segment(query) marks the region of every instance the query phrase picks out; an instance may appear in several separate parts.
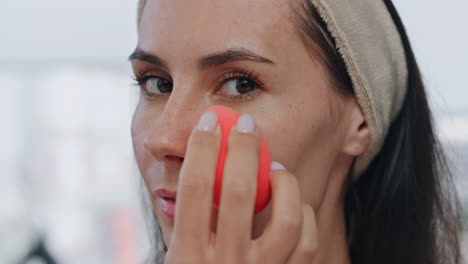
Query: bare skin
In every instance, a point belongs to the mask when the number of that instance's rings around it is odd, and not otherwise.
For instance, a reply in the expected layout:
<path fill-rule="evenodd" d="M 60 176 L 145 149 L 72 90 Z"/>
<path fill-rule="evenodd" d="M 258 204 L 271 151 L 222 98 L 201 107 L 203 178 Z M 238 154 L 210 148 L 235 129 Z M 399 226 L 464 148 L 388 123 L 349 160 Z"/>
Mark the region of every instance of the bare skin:
<path fill-rule="evenodd" d="M 175 219 L 163 214 L 156 197 L 152 195 L 152 206 L 161 226 L 168 251 L 165 263 L 349 263 L 344 222 L 343 200 L 344 184 L 354 158 L 365 151 L 369 142 L 369 131 L 355 97 L 338 95 L 323 65 L 309 56 L 307 51 L 293 29 L 291 4 L 283 0 L 193 1 L 171 0 L 149 0 L 145 6 L 140 27 L 138 46 L 144 53 L 161 58 L 167 67 L 148 62 L 143 56 L 132 56 L 132 65 L 137 78 L 149 77 L 141 81 L 142 94 L 132 120 L 132 140 L 138 166 L 150 193 L 159 188 L 177 191 Z M 251 114 L 255 122 L 255 133 L 243 133 L 233 130 L 230 139 L 219 212 L 213 210 L 211 201 L 219 138 L 219 126 L 213 131 L 197 131 L 197 123 L 206 109 L 214 104 L 223 104 L 239 112 Z M 262 134 L 272 153 L 272 160 L 280 162 L 288 170 L 272 170 L 271 175 L 273 199 L 261 213 L 252 218 L 252 209 L 256 183 L 258 133 Z M 200 67 L 200 58 L 222 53 L 228 50 L 249 51 L 265 59 L 252 60 L 253 56 L 221 61 Z M 232 96 L 246 96 L 241 100 L 234 100 Z"/>

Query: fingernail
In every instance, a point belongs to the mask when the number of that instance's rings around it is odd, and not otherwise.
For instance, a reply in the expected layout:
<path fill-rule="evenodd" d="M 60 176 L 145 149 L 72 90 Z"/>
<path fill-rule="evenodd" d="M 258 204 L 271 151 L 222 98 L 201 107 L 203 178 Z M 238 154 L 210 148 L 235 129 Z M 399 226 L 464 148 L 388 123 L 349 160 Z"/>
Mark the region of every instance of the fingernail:
<path fill-rule="evenodd" d="M 269 169 L 274 170 L 286 170 L 286 169 L 281 163 L 274 161 L 271 164 L 271 168 Z"/>
<path fill-rule="evenodd" d="M 238 131 L 244 133 L 253 133 L 255 129 L 255 125 L 253 117 L 250 114 L 244 113 L 239 118 L 236 125 Z"/>
<path fill-rule="evenodd" d="M 212 112 L 211 110 L 206 112 L 201 116 L 197 126 L 197 129 L 203 131 L 213 131 L 216 127 L 218 121 L 217 116 L 217 115 L 213 110 Z"/>

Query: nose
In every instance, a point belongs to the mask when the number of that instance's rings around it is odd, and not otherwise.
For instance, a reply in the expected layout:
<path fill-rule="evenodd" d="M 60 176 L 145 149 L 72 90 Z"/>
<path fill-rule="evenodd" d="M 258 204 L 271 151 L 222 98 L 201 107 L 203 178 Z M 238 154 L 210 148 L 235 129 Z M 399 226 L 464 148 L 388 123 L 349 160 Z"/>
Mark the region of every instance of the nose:
<path fill-rule="evenodd" d="M 185 156 L 187 146 L 187 142 L 194 126 L 198 120 L 198 109 L 187 104 L 170 104 L 169 100 L 163 111 L 152 126 L 144 140 L 144 147 L 155 159 L 164 163 L 168 166 L 176 167 L 181 166 Z"/>

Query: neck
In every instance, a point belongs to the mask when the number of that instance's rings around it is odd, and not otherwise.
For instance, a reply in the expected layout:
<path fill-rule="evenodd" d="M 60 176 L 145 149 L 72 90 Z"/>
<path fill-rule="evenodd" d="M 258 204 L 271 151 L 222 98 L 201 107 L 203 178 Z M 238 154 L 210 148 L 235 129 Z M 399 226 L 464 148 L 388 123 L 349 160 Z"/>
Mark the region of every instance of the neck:
<path fill-rule="evenodd" d="M 324 200 L 316 212 L 317 222 L 319 248 L 318 253 L 313 263 L 316 264 L 350 264 L 349 251 L 346 234 L 346 230 L 344 209 L 345 183 L 352 160 L 347 157 L 340 157 L 344 159 L 335 163 L 343 166 L 337 166 L 333 168 L 329 175 L 329 180 Z"/>
<path fill-rule="evenodd" d="M 346 236 L 346 232 L 344 220 L 344 215 L 343 211 L 339 212 L 335 212 L 336 220 L 325 223 L 325 227 L 324 225 L 318 227 L 319 236 L 318 240 L 320 245 L 319 251 L 314 264 L 335 264 L 350 264 L 349 251 Z"/>

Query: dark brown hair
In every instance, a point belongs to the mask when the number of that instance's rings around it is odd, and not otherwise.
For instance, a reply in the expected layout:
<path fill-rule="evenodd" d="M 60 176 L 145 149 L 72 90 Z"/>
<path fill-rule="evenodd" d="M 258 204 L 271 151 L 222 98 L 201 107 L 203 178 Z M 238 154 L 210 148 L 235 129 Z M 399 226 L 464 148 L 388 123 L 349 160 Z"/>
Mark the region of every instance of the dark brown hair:
<path fill-rule="evenodd" d="M 434 132 L 432 117 L 420 71 L 414 55 L 404 26 L 391 0 L 383 0 L 397 28 L 403 43 L 408 69 L 407 94 L 401 111 L 391 126 L 381 150 L 361 177 L 354 183 L 349 176 L 347 193 L 345 197 L 345 214 L 351 263 L 366 264 L 405 264 L 457 264 L 461 263 L 459 235 L 461 230 L 460 206 L 453 182 L 453 178 L 447 165 L 444 154 Z M 326 65 L 329 74 L 336 83 L 336 89 L 343 95 L 354 95 L 352 84 L 344 63 L 336 48 L 335 43 L 329 32 L 325 23 L 309 0 L 304 0 L 300 9 L 296 10 L 297 16 L 296 25 L 302 40 L 312 55 Z"/>
<path fill-rule="evenodd" d="M 344 63 L 336 48 L 335 41 L 328 32 L 325 22 L 323 21 L 313 5 L 309 0 L 299 1 L 299 6 L 295 6 L 296 2 L 291 3 L 291 8 L 295 14 L 295 28 L 297 31 L 299 37 L 312 58 L 316 59 L 326 67 L 330 79 L 335 83 L 336 91 L 343 95 L 355 95 L 352 85 L 351 80 Z"/>

